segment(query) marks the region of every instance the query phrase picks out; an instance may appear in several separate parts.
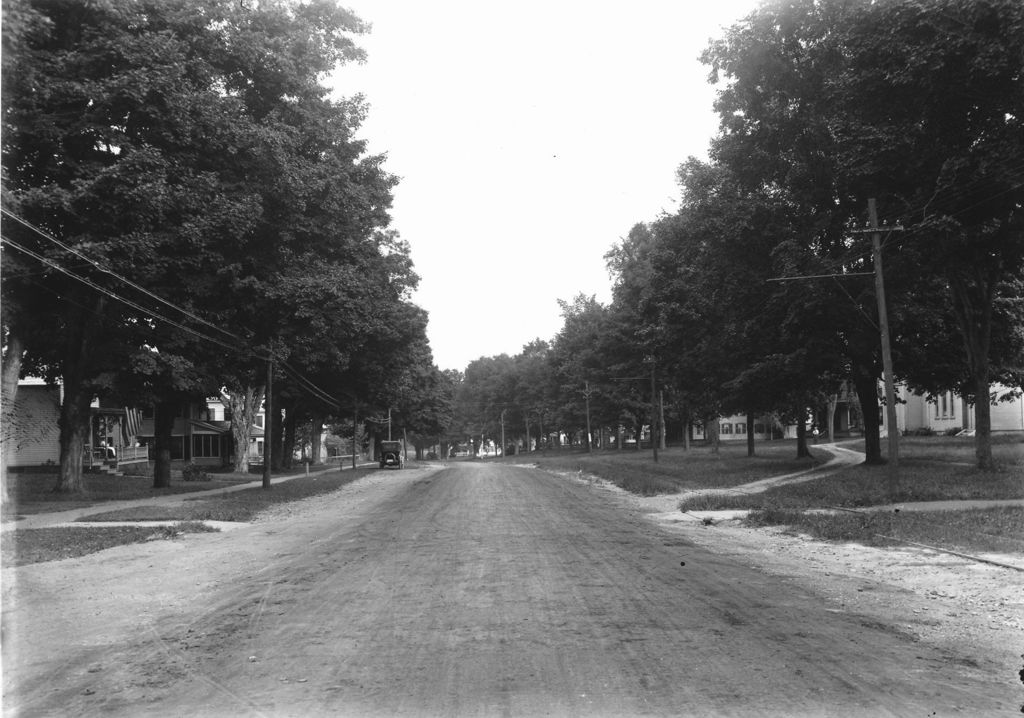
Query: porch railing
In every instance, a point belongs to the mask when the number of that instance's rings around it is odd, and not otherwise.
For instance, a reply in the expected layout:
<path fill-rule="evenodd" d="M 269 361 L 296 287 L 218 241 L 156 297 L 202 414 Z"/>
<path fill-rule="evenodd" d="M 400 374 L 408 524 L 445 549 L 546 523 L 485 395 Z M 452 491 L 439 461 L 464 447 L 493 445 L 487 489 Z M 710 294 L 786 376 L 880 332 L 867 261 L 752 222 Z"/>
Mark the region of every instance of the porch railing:
<path fill-rule="evenodd" d="M 116 466 L 120 464 L 145 462 L 149 459 L 148 447 L 144 446 L 134 447 L 108 447 L 85 445 L 83 452 L 83 465 L 92 467 L 103 466 Z"/>

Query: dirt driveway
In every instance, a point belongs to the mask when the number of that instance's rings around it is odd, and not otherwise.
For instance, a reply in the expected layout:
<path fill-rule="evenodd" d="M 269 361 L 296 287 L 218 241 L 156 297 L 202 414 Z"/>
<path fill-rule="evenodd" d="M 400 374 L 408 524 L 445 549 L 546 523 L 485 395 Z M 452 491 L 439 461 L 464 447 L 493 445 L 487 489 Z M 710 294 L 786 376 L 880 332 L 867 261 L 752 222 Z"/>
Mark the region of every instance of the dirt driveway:
<path fill-rule="evenodd" d="M 1015 712 L 1015 690 L 988 665 L 930 645 L 889 623 L 849 610 L 792 580 L 760 570 L 740 558 L 712 552 L 652 522 L 630 501 L 589 484 L 526 468 L 461 462 L 446 468 L 383 472 L 328 496 L 286 506 L 260 524 L 226 533 L 117 548 L 90 557 L 4 570 L 4 714 L 14 716 L 350 716 L 919 715 L 988 715 Z"/>

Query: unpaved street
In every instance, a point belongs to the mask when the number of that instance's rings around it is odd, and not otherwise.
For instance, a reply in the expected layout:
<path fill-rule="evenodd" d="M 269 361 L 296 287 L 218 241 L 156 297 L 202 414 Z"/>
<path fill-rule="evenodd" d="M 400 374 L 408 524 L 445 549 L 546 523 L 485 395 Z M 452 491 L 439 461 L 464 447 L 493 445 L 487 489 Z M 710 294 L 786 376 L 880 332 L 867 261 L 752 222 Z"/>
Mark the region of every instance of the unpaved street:
<path fill-rule="evenodd" d="M 644 519 L 631 504 L 585 484 L 532 469 L 467 462 L 444 468 L 383 472 L 328 496 L 281 510 L 270 520 L 236 531 L 116 549 L 82 559 L 4 570 L 4 711 L 6 715 L 239 716 L 625 716 L 646 715 L 927 716 L 1011 714 L 1013 695 L 1005 681 L 876 620 L 849 613 L 787 580 L 694 545 Z"/>

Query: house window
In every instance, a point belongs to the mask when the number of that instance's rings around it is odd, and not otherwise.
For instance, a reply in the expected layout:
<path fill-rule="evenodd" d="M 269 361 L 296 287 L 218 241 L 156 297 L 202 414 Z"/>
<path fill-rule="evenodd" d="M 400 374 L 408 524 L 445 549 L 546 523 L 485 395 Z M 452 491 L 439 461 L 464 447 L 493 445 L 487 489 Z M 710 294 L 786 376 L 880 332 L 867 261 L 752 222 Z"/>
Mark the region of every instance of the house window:
<path fill-rule="evenodd" d="M 184 441 L 182 436 L 172 436 L 170 443 L 170 456 L 171 460 L 182 460 L 184 457 Z M 149 436 L 139 436 L 137 439 L 140 445 L 148 447 L 148 451 L 150 460 L 156 460 L 156 446 L 155 437 Z"/>
<path fill-rule="evenodd" d="M 732 434 L 732 423 L 720 423 L 720 434 Z"/>
<path fill-rule="evenodd" d="M 736 423 L 735 428 L 735 434 L 746 434 L 746 425 L 741 423 Z"/>
<path fill-rule="evenodd" d="M 762 423 L 755 423 L 754 429 L 756 434 L 762 434 L 766 433 L 766 426 Z"/>
<path fill-rule="evenodd" d="M 217 458 L 221 456 L 221 436 L 217 435 L 197 435 L 192 436 L 193 444 L 193 458 Z"/>
<path fill-rule="evenodd" d="M 956 414 L 955 409 L 955 397 L 953 392 L 947 392 L 936 398 L 935 403 L 935 419 L 954 419 Z"/>
<path fill-rule="evenodd" d="M 254 425 L 260 428 L 264 428 L 264 415 L 260 414 L 254 418 Z"/>

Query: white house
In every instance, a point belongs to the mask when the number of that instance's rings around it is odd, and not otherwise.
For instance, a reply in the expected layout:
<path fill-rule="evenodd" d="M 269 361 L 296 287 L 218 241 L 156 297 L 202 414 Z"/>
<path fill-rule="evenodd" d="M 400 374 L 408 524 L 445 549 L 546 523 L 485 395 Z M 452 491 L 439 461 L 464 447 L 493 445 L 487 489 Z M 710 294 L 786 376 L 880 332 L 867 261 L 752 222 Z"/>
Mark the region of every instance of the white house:
<path fill-rule="evenodd" d="M 939 434 L 975 430 L 975 407 L 954 392 L 947 392 L 930 399 L 924 395 L 909 392 L 905 386 L 897 386 L 896 422 L 901 433 L 912 433 L 923 430 Z M 993 385 L 990 389 L 992 402 L 991 409 L 991 432 L 1024 432 L 1024 402 L 1019 391 L 1000 385 Z M 886 413 L 882 411 L 882 434 L 887 435 L 888 429 Z"/>
<path fill-rule="evenodd" d="M 43 379 L 29 378 L 19 381 L 18 389 L 10 419 L 2 428 L 8 467 L 40 466 L 59 463 L 59 433 L 58 422 L 62 397 L 61 387 L 48 386 Z"/>

